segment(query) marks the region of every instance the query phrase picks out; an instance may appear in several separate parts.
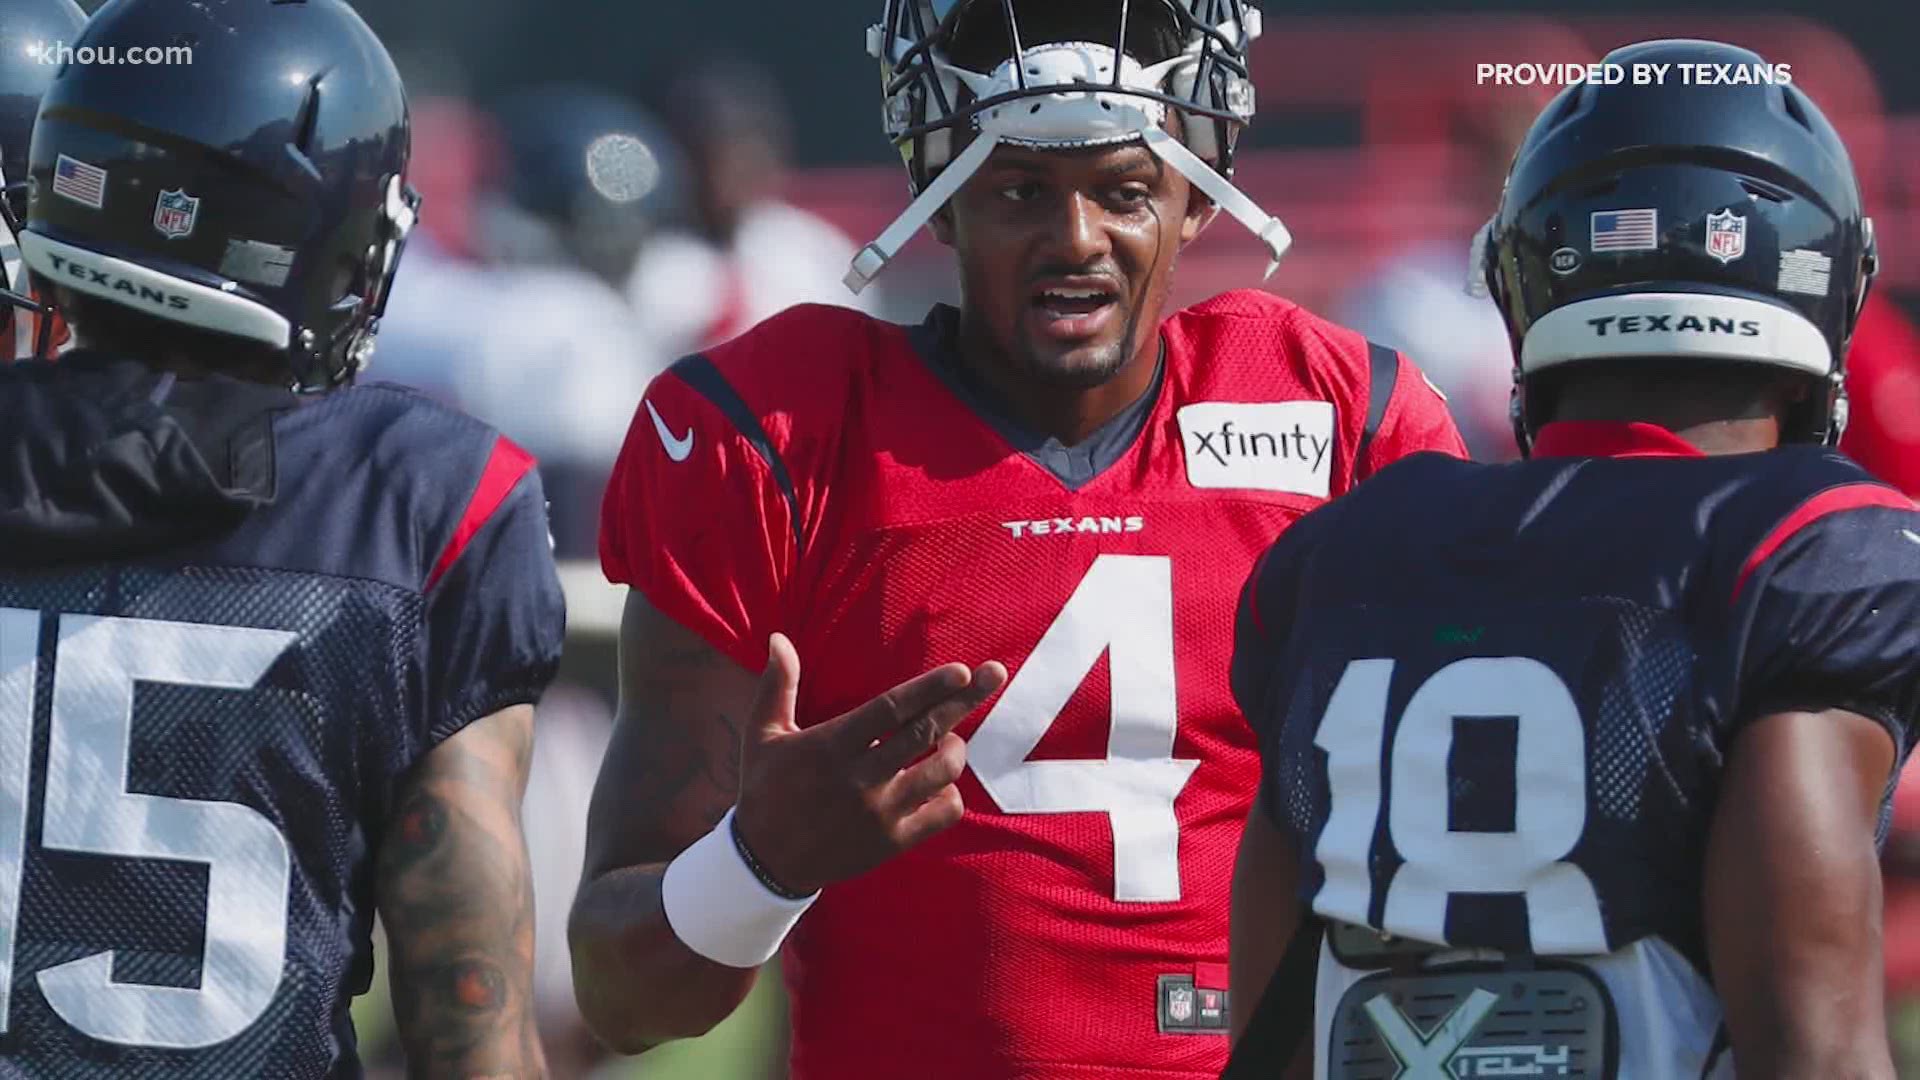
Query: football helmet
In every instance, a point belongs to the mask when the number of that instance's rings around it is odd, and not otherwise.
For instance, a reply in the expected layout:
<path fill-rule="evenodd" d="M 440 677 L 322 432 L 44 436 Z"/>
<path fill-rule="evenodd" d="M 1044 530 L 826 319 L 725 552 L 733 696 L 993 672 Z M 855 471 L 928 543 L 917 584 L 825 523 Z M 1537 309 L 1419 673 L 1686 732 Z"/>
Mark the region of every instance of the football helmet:
<path fill-rule="evenodd" d="M 881 23 L 868 29 L 866 50 L 882 64 L 884 128 L 907 164 L 914 203 L 882 235 L 859 252 L 847 276 L 847 286 L 859 294 L 1002 143 L 1041 149 L 1068 149 L 1139 141 L 1257 235 L 1270 252 L 1269 276 L 1292 241 L 1288 230 L 1230 183 L 1236 141 L 1255 113 L 1255 95 L 1246 53 L 1261 30 L 1260 12 L 1239 0 L 886 0 Z M 1099 41 L 1073 40 L 1045 28 L 1069 8 L 1111 6 L 1111 36 Z M 986 35 L 1002 43 L 990 56 L 967 56 L 971 68 L 954 55 L 956 41 Z M 1180 122 L 1180 138 L 1165 129 L 1170 109 Z M 1080 9 L 1067 17 L 1087 22 Z"/>
<path fill-rule="evenodd" d="M 1758 74 L 1773 71 L 1756 53 L 1723 43 L 1663 39 L 1626 46 L 1606 56 L 1606 64 L 1673 64 L 1664 83 L 1576 84 L 1548 104 L 1517 150 L 1498 210 L 1476 241 L 1475 272 L 1506 320 L 1516 359 L 1513 422 L 1523 454 L 1546 411 L 1538 376 L 1572 364 L 1628 358 L 1769 365 L 1806 375 L 1815 389 L 1782 431 L 1786 441 L 1837 444 L 1846 421 L 1843 358 L 1877 267 L 1876 244 L 1847 151 L 1831 123 L 1799 87 Z M 1748 81 L 1708 84 L 1680 78 L 1681 65 L 1721 65 L 1684 71 L 1748 71 Z"/>
<path fill-rule="evenodd" d="M 37 298 L 21 262 L 17 240 L 27 205 L 27 157 L 33 122 L 42 96 L 54 79 L 63 46 L 69 46 L 79 37 L 87 16 L 72 0 L 16 0 L 0 8 L 0 274 L 0 361 L 49 356 L 66 342 L 67 335 L 51 309 Z"/>
<path fill-rule="evenodd" d="M 531 261 L 581 266 L 616 287 L 624 284 L 644 243 L 653 233 L 683 216 L 687 190 L 686 167 L 665 128 L 649 113 L 619 97 L 583 86 L 551 85 L 515 93 L 495 110 L 506 160 L 499 190 L 482 201 L 480 242 L 489 258 L 515 262 Z"/>
<path fill-rule="evenodd" d="M 368 361 L 390 285 L 421 201 L 405 179 L 411 138 L 401 78 L 380 41 L 344 0 L 205 5 L 166 0 L 116 0 L 91 18 L 75 45 L 125 55 L 186 46 L 192 61 L 165 66 L 71 63 L 59 69 L 40 106 L 31 144 L 29 208 L 20 244 L 25 263 L 43 280 L 165 321 L 258 343 L 284 354 L 289 387 L 317 392 L 350 382 Z"/>

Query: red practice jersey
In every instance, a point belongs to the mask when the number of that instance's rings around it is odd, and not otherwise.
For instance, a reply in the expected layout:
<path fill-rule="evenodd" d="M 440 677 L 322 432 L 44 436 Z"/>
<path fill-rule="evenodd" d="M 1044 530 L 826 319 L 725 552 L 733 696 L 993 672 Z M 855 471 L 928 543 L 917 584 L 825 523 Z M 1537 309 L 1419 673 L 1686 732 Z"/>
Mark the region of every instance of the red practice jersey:
<path fill-rule="evenodd" d="M 800 654 L 799 722 L 824 721 L 942 662 L 1005 661 L 1011 683 L 957 730 L 969 743 L 961 823 L 864 877 L 827 887 L 785 945 L 796 1080 L 1001 1080 L 1005 1078 L 1216 1077 L 1226 1062 L 1228 894 L 1239 834 L 1260 774 L 1256 745 L 1228 690 L 1236 599 L 1255 559 L 1289 523 L 1391 460 L 1421 450 L 1466 454 L 1441 398 L 1403 358 L 1266 293 L 1242 290 L 1179 313 L 1163 324 L 1164 365 L 1135 435 L 1100 472 L 1074 485 L 1010 442 L 1003 425 L 969 404 L 928 354 L 935 335 L 837 308 L 802 306 L 664 374 L 648 390 L 615 470 L 602 520 L 604 569 L 753 672 L 765 666 L 769 633 L 787 632 Z"/>

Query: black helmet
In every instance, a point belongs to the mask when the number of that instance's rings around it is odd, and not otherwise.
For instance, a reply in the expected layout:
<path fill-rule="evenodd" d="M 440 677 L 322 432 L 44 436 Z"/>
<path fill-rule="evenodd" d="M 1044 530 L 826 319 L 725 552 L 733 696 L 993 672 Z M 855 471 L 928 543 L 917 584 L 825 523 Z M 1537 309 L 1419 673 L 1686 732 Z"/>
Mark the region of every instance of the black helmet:
<path fill-rule="evenodd" d="M 92 17 L 76 46 L 122 57 L 121 62 L 64 65 L 43 100 L 32 138 L 30 207 L 21 249 L 28 265 L 41 278 L 162 320 L 255 342 L 286 353 L 290 385 L 318 391 L 348 382 L 366 361 L 419 197 L 405 183 L 410 133 L 401 80 L 380 41 L 344 0 L 237 0 L 211 5 L 190 0 L 115 0 Z"/>
<path fill-rule="evenodd" d="M 1570 363 L 1632 357 L 1769 365 L 1806 374 L 1817 387 L 1782 435 L 1788 440 L 1835 444 L 1845 424 L 1843 357 L 1877 265 L 1873 234 L 1846 149 L 1830 123 L 1783 69 L 1744 49 L 1709 41 L 1665 40 L 1623 46 L 1603 61 L 1624 75 L 1618 83 L 1581 83 L 1561 92 L 1537 119 L 1515 156 L 1499 210 L 1483 234 L 1477 269 L 1507 322 L 1516 357 L 1514 423 L 1524 453 L 1544 411 L 1534 375 Z"/>
<path fill-rule="evenodd" d="M 46 354 L 54 323 L 50 311 L 31 296 L 18 255 L 17 239 L 27 207 L 27 159 L 30 135 L 42 95 L 52 83 L 64 50 L 78 40 L 87 17 L 73 0 L 11 0 L 0 8 L 0 231 L 0 339 L 0 360 Z M 28 316 L 16 316 L 15 308 L 24 310 Z"/>

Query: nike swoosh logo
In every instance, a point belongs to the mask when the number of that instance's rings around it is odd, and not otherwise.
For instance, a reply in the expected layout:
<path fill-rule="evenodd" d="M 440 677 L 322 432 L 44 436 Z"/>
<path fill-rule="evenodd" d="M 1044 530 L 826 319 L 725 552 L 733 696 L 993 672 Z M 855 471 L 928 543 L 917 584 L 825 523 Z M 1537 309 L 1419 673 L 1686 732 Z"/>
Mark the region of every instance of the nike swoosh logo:
<path fill-rule="evenodd" d="M 646 406 L 658 435 L 669 457 L 676 462 L 683 462 L 690 456 L 694 443 L 694 430 L 690 427 L 684 437 L 674 436 L 659 413 L 649 400 Z"/>
<path fill-rule="evenodd" d="M 1916 544 L 1920 544 L 1920 536 L 1908 529 L 1902 529 L 1902 533 L 1906 539 Z"/>

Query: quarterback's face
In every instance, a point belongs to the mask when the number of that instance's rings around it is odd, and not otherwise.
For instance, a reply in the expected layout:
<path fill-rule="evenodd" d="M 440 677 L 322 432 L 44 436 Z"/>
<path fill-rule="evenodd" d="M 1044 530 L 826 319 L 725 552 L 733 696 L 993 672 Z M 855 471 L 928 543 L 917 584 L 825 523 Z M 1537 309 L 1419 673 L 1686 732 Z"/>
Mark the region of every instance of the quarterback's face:
<path fill-rule="evenodd" d="M 1116 147 L 1045 151 L 1002 145 L 961 189 L 935 227 L 941 239 L 955 247 L 960 260 L 966 316 L 1022 374 L 1055 383 L 1092 387 L 1106 381 L 1151 343 L 1169 292 L 1171 273 L 1181 246 L 1198 233 L 1205 208 L 1181 175 L 1138 143 Z"/>

